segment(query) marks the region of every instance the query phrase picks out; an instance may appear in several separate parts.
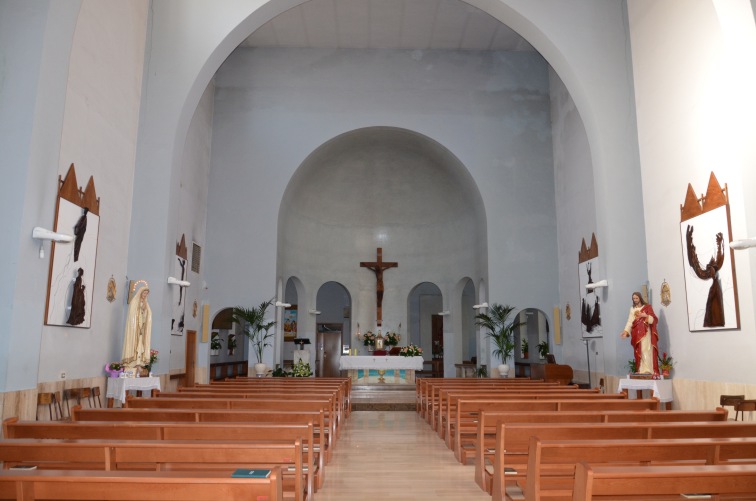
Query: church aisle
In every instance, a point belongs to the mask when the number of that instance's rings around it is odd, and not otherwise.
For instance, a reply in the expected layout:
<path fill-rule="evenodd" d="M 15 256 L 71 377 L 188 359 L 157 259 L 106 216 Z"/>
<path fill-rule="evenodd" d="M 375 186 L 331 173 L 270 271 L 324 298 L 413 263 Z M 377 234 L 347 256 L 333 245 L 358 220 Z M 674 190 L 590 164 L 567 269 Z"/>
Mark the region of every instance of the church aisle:
<path fill-rule="evenodd" d="M 324 487 L 314 495 L 318 501 L 390 500 L 394 501 L 437 500 L 491 500 L 490 496 L 483 492 L 474 482 L 474 466 L 463 466 L 455 460 L 453 454 L 430 428 L 415 412 L 403 411 L 356 411 L 350 416 L 336 445 L 331 463 L 326 466 L 326 478 Z"/>

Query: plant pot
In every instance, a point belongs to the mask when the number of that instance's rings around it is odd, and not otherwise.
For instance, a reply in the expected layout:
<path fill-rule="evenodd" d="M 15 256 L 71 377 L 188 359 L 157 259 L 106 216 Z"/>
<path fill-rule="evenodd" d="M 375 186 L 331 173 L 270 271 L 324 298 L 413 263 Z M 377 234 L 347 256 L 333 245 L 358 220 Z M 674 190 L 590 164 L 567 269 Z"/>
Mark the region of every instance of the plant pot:
<path fill-rule="evenodd" d="M 368 352 L 373 352 L 375 348 L 373 345 L 368 345 Z"/>
<path fill-rule="evenodd" d="M 258 377 L 262 377 L 266 374 L 267 370 L 267 368 L 266 364 L 262 363 L 256 363 L 254 366 L 255 373 Z"/>
<path fill-rule="evenodd" d="M 668 369 L 662 369 L 661 372 L 662 376 L 664 376 L 664 378 L 669 378 L 670 376 L 670 370 Z"/>
<path fill-rule="evenodd" d="M 509 374 L 509 365 L 507 364 L 499 364 L 498 369 L 500 377 L 504 378 L 508 378 Z"/>
<path fill-rule="evenodd" d="M 210 352 L 211 356 L 217 356 L 219 355 L 220 349 L 211 349 Z"/>
<path fill-rule="evenodd" d="M 114 378 L 119 378 L 121 373 L 124 372 L 121 370 L 107 370 L 109 377 Z"/>

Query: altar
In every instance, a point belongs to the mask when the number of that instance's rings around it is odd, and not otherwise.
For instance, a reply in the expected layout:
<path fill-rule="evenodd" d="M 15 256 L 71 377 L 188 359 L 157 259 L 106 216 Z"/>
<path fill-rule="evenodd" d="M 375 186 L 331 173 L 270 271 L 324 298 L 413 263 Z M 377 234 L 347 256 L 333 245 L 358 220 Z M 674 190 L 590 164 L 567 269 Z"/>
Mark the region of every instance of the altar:
<path fill-rule="evenodd" d="M 415 384 L 415 371 L 422 370 L 423 366 L 423 356 L 412 357 L 392 356 L 340 356 L 340 370 L 346 370 L 353 384 L 367 385 L 372 384 Z"/>

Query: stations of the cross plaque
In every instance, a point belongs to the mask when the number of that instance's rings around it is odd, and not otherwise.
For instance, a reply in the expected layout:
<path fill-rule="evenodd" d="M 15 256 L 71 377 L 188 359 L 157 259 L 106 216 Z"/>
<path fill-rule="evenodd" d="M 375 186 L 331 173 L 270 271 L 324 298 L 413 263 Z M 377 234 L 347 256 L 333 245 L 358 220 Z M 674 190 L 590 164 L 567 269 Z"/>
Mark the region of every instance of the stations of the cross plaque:
<path fill-rule="evenodd" d="M 377 250 L 377 260 L 373 262 L 361 262 L 359 266 L 367 268 L 374 272 L 376 276 L 376 294 L 377 308 L 376 312 L 377 320 L 377 326 L 382 326 L 382 302 L 384 290 L 383 271 L 389 268 L 394 268 L 398 267 L 398 262 L 384 262 L 382 259 L 382 248 L 378 247 Z"/>

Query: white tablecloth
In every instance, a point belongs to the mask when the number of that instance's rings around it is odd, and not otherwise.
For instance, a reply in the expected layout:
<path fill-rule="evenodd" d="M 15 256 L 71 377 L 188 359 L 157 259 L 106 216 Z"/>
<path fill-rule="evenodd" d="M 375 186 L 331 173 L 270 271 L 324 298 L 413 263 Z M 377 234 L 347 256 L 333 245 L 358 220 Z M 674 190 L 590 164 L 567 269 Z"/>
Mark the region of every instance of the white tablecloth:
<path fill-rule="evenodd" d="M 396 369 L 402 369 L 406 370 L 410 369 L 419 371 L 423 369 L 423 356 L 412 357 L 392 356 L 340 356 L 340 370 L 359 369 L 389 370 Z"/>
<path fill-rule="evenodd" d="M 673 398 L 672 381 L 668 379 L 663 380 L 645 379 L 636 379 L 624 378 L 619 381 L 618 391 L 628 390 L 628 395 L 630 399 L 636 397 L 631 390 L 651 390 L 652 396 L 658 398 L 662 402 L 672 402 Z"/>
<path fill-rule="evenodd" d="M 161 390 L 160 377 L 142 377 L 140 378 L 107 378 L 106 397 L 120 401 L 122 404 L 126 399 L 126 392 L 132 390 L 138 390 L 145 391 L 154 389 Z"/>

